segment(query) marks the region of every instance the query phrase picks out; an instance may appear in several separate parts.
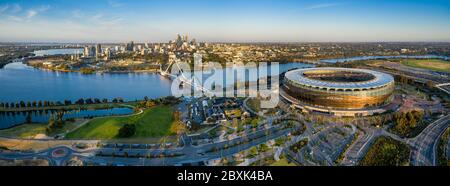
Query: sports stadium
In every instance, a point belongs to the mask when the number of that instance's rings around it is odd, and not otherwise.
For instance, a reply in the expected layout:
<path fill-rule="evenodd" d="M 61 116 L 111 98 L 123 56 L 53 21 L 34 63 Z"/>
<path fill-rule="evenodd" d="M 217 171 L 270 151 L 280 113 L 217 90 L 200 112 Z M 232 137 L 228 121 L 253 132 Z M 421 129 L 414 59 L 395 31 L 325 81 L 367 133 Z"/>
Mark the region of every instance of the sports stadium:
<path fill-rule="evenodd" d="M 381 107 L 389 101 L 395 86 L 394 79 L 391 75 L 366 69 L 340 68 L 308 68 L 306 69 L 298 69 L 286 72 L 282 84 L 280 91 L 281 97 L 288 101 L 294 106 L 305 110 L 323 112 L 335 115 L 348 116 L 372 115 L 376 113 L 385 112 Z"/>

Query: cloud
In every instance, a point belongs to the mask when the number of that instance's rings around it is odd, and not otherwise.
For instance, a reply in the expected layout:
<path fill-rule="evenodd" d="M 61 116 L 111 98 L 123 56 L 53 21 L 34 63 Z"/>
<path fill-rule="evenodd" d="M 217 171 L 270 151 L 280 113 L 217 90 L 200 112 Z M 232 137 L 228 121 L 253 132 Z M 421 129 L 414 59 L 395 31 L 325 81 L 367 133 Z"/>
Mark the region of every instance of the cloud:
<path fill-rule="evenodd" d="M 25 21 L 31 19 L 35 17 L 41 13 L 45 12 L 50 9 L 50 5 L 45 5 L 33 8 L 27 9 L 26 11 L 22 11 L 22 7 L 18 4 L 5 4 L 7 5 L 0 6 L 0 15 L 3 14 L 5 15 L 1 17 L 6 19 L 4 20 L 7 20 L 15 22 Z"/>
<path fill-rule="evenodd" d="M 124 4 L 118 1 L 114 0 L 108 0 L 108 4 L 112 7 L 114 8 L 121 7 L 124 5 Z"/>
<path fill-rule="evenodd" d="M 38 8 L 39 13 L 40 12 L 44 12 L 50 9 L 50 6 L 49 5 L 45 5 Z"/>
<path fill-rule="evenodd" d="M 119 18 L 114 18 L 110 20 L 105 20 L 99 23 L 102 25 L 105 26 L 115 26 L 119 24 L 123 21 L 123 18 L 117 17 Z"/>
<path fill-rule="evenodd" d="M 4 13 L 4 11 L 5 13 L 7 9 L 8 11 L 9 5 L 2 5 L 4 6 L 0 6 L 0 14 Z"/>
<path fill-rule="evenodd" d="M 325 8 L 334 7 L 339 5 L 342 3 L 324 3 L 320 4 L 316 4 L 312 5 L 306 7 L 305 9 L 316 9 Z"/>
<path fill-rule="evenodd" d="M 15 14 L 16 13 L 20 12 L 22 9 L 20 5 L 19 4 L 15 4 L 9 5 L 11 4 L 6 4 L 1 6 L 0 7 L 0 14 L 7 13 Z"/>
<path fill-rule="evenodd" d="M 13 21 L 20 22 L 18 21 L 23 21 L 23 18 L 16 16 L 8 16 L 8 19 Z"/>
<path fill-rule="evenodd" d="M 12 12 L 10 13 L 17 13 L 21 11 L 22 9 L 22 7 L 18 4 L 13 4 L 10 11 Z"/>
<path fill-rule="evenodd" d="M 31 10 L 27 11 L 26 19 L 27 17 L 27 19 L 31 19 L 32 18 L 38 14 L 38 12 L 34 10 Z"/>
<path fill-rule="evenodd" d="M 105 15 L 101 13 L 89 14 L 91 13 L 86 13 L 78 9 L 71 11 L 72 15 L 72 19 L 73 17 L 72 23 L 77 23 L 81 20 L 82 20 L 81 24 L 87 25 L 85 24 L 90 25 L 109 26 L 116 26 L 120 24 L 124 19 L 120 17 L 114 16 L 116 17 L 112 17 L 108 15 Z"/>
<path fill-rule="evenodd" d="M 93 16 L 92 15 L 92 19 L 97 21 L 101 21 L 102 17 L 103 19 L 103 14 L 99 14 L 101 13 L 97 14 Z"/>
<path fill-rule="evenodd" d="M 50 6 L 46 5 L 44 6 L 42 6 L 36 9 L 32 9 L 28 10 L 26 15 L 25 17 L 26 19 L 30 19 L 34 17 L 40 13 L 47 11 L 49 8 L 50 10 Z"/>
<path fill-rule="evenodd" d="M 77 9 L 75 10 L 73 10 L 72 13 L 72 17 L 77 18 L 83 18 L 84 16 L 84 15 L 81 10 Z"/>

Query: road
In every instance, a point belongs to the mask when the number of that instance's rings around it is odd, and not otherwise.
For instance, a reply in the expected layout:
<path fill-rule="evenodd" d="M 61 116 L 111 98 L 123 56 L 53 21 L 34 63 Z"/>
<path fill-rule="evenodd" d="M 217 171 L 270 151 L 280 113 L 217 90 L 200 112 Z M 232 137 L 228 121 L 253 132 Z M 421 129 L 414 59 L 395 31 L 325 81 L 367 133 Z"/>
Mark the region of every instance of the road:
<path fill-rule="evenodd" d="M 436 155 L 437 145 L 440 137 L 450 125 L 450 114 L 442 117 L 434 122 L 428 125 L 419 135 L 412 139 L 408 139 L 408 143 L 412 145 L 411 152 L 411 158 L 410 160 L 412 165 L 419 166 L 434 166 L 437 164 L 436 159 Z"/>
<path fill-rule="evenodd" d="M 93 149 L 81 150 L 77 150 L 69 146 L 59 146 L 51 148 L 38 152 L 4 152 L 0 154 L 0 159 L 11 160 L 25 160 L 42 159 L 48 161 L 50 166 L 64 166 L 66 162 L 70 160 L 73 156 L 82 157 L 90 157 L 95 150 Z"/>

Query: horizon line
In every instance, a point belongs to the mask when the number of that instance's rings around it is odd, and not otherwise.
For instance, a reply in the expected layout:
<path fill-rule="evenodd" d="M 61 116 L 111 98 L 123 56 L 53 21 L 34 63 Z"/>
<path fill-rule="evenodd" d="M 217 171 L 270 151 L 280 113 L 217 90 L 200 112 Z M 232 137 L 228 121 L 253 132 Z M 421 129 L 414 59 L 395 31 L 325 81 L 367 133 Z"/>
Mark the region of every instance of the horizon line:
<path fill-rule="evenodd" d="M 232 41 L 195 41 L 198 43 L 204 43 L 225 44 L 289 44 L 312 43 L 450 43 L 450 40 L 446 41 L 396 41 L 391 41 L 294 41 L 290 42 L 284 41 Z M 163 43 L 169 43 L 168 41 L 164 42 L 139 41 L 129 40 L 130 41 L 111 42 L 107 41 L 97 42 L 75 42 L 71 41 L 71 42 L 48 41 L 0 41 L 0 43 L 13 43 L 34 44 L 110 44 L 127 43 L 132 42 L 140 44 L 150 43 L 154 44 Z"/>

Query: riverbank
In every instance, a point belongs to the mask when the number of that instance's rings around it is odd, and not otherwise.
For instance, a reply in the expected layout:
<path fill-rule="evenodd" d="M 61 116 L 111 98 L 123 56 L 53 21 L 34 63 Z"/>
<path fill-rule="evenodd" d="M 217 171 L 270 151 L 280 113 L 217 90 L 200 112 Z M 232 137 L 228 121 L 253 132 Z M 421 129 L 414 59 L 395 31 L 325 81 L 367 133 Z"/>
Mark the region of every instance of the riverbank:
<path fill-rule="evenodd" d="M 68 131 L 71 131 L 77 128 L 77 127 L 88 120 L 85 119 L 75 119 L 77 120 L 69 121 L 65 121 L 62 127 L 54 130 L 50 132 L 47 132 L 48 123 L 28 123 L 16 126 L 11 128 L 5 129 L 0 130 L 0 137 L 10 138 L 23 139 L 54 139 L 55 136 L 59 135 Z"/>
<path fill-rule="evenodd" d="M 0 107 L 0 112 L 23 112 L 32 111 L 51 110 L 57 110 L 55 111 L 62 110 L 68 111 L 71 110 L 97 110 L 101 109 L 122 108 L 134 108 L 133 106 L 137 104 L 139 102 L 135 101 L 129 101 L 131 102 L 115 103 L 109 103 L 89 104 L 76 104 L 66 105 L 50 106 L 34 107 L 30 107 L 10 108 Z"/>
<path fill-rule="evenodd" d="M 159 72 L 159 69 L 135 70 L 121 70 L 123 71 L 115 70 L 96 70 L 98 69 L 88 67 L 86 68 L 72 69 L 62 68 L 58 66 L 54 67 L 55 66 L 50 66 L 36 65 L 28 63 L 25 63 L 25 65 L 32 67 L 39 70 L 48 71 L 58 72 L 67 73 L 79 73 L 88 75 L 91 74 L 117 74 L 136 73 L 155 73 Z"/>

